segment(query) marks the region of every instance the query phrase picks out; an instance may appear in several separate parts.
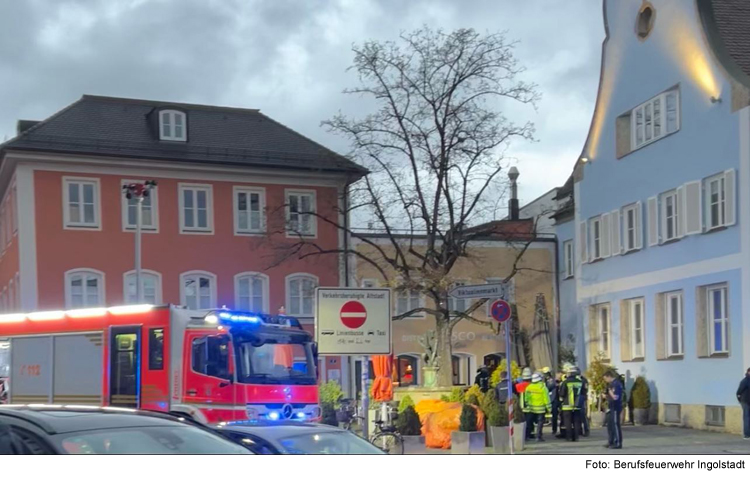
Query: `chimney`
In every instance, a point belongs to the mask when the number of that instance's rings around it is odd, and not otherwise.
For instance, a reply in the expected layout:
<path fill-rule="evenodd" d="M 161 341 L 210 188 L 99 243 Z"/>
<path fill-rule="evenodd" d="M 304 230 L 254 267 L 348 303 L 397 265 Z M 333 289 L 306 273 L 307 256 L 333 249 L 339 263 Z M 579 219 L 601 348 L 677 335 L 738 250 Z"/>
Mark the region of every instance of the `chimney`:
<path fill-rule="evenodd" d="M 510 168 L 508 172 L 508 177 L 511 183 L 511 197 L 509 201 L 509 214 L 508 219 L 513 221 L 518 220 L 520 216 L 520 212 L 518 196 L 517 191 L 517 179 L 519 176 L 519 171 L 515 166 Z"/>
<path fill-rule="evenodd" d="M 25 120 L 18 120 L 17 123 L 17 135 L 19 135 L 26 131 L 40 122 L 41 121 Z"/>

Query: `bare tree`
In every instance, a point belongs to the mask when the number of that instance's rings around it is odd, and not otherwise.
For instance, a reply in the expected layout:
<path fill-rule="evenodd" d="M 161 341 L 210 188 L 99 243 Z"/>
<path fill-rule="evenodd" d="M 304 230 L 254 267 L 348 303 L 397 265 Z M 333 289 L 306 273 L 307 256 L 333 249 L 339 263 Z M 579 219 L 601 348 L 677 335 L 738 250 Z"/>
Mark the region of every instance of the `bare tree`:
<path fill-rule="evenodd" d="M 395 290 L 417 290 L 433 302 L 431 307 L 414 308 L 393 318 L 400 319 L 422 312 L 435 316 L 439 385 L 451 385 L 451 333 L 458 321 L 467 320 L 489 327 L 491 323 L 471 316 L 487 299 L 477 300 L 463 312 L 449 310 L 448 295 L 452 282 L 449 273 L 459 259 L 469 256 L 467 249 L 472 241 L 501 236 L 518 244 L 512 269 L 506 278 L 507 282 L 522 268 L 520 260 L 534 238 L 527 228 L 514 233 L 498 233 L 498 224 L 489 222 L 496 209 L 498 194 L 505 192 L 506 180 L 501 174 L 507 165 L 506 151 L 513 139 L 532 140 L 534 129 L 531 123 L 516 124 L 505 117 L 501 108 L 510 103 L 533 104 L 539 96 L 535 85 L 516 80 L 522 70 L 513 54 L 515 44 L 507 41 L 503 33 L 481 34 L 467 28 L 448 33 L 425 28 L 401 35 L 399 42 L 370 42 L 355 47 L 353 68 L 359 75 L 360 85 L 344 92 L 375 101 L 377 110 L 357 120 L 341 114 L 323 123 L 332 131 L 348 137 L 352 145 L 351 158 L 367 168 L 370 173 L 349 187 L 348 213 L 368 223 L 370 230 L 357 230 L 313 212 L 308 214 L 343 231 L 354 241 L 344 255 L 341 250 L 321 247 L 302 234 L 287 247 L 284 258 L 294 254 L 302 258 L 335 252 L 372 265 Z"/>

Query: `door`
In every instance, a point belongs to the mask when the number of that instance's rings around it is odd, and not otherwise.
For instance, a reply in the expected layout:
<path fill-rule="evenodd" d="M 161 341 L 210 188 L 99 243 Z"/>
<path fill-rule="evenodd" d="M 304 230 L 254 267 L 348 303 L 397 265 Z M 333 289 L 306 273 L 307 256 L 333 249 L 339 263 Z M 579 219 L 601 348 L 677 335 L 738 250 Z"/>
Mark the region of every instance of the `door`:
<path fill-rule="evenodd" d="M 236 405 L 236 392 L 232 344 L 229 336 L 225 334 L 217 335 L 213 332 L 191 331 L 186 334 L 185 343 L 185 353 L 190 355 L 185 359 L 184 396 L 184 401 L 201 409 L 208 422 L 217 422 L 234 420 L 245 414 L 246 408 L 242 405 Z"/>
<path fill-rule="evenodd" d="M 110 405 L 115 406 L 135 408 L 139 408 L 140 384 L 140 346 L 140 331 L 138 327 L 115 327 L 110 329 L 110 392 L 109 397 Z"/>

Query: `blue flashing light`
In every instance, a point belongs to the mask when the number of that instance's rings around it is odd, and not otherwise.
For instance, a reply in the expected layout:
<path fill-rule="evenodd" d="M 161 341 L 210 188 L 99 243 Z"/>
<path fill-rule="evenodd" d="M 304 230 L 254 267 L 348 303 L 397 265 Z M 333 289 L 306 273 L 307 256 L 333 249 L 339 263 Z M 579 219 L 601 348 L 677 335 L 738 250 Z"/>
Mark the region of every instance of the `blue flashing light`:
<path fill-rule="evenodd" d="M 228 312 L 220 312 L 218 315 L 219 319 L 226 320 L 233 322 L 256 323 L 262 322 L 260 318 L 256 316 L 250 315 L 236 314 Z"/>
<path fill-rule="evenodd" d="M 273 411 L 268 414 L 268 418 L 271 420 L 275 421 L 279 419 L 280 418 L 280 414 L 278 412 L 274 411 Z"/>

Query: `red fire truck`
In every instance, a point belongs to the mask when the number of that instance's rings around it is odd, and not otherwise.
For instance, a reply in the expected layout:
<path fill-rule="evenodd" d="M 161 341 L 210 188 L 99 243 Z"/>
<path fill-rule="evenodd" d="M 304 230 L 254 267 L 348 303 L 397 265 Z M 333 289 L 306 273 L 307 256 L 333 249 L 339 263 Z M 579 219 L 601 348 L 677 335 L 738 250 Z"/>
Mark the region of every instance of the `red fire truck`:
<path fill-rule="evenodd" d="M 162 411 L 189 416 L 203 422 L 241 420 L 316 420 L 321 417 L 318 402 L 316 356 L 312 336 L 306 332 L 295 318 L 225 310 L 197 311 L 171 306 L 132 305 L 115 307 L 0 315 L 0 347 L 6 347 L 5 361 L 9 361 L 9 404 L 56 404 L 72 406 L 111 406 Z"/>

